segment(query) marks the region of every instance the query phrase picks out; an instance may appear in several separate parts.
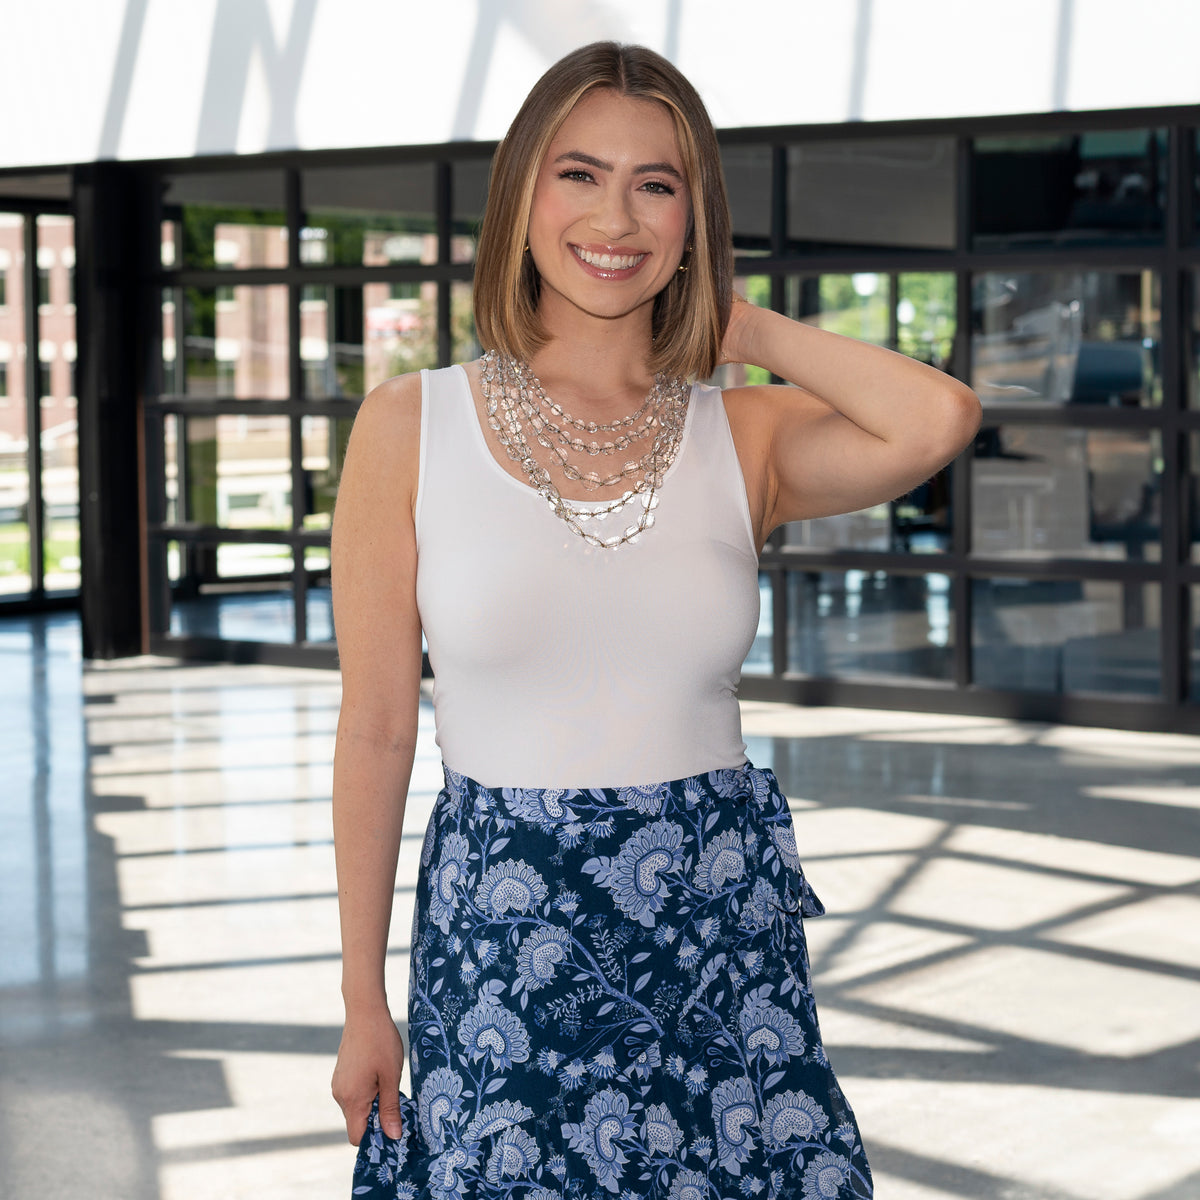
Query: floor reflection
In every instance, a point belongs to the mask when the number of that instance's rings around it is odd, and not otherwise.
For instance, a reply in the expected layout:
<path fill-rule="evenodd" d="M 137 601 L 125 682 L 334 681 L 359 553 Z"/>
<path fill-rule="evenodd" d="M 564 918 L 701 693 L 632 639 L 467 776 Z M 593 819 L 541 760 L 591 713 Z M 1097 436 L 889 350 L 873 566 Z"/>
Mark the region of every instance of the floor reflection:
<path fill-rule="evenodd" d="M 1197 739 L 1036 726 L 969 718 L 745 704 L 750 756 L 777 771 L 792 802 L 806 870 L 831 915 L 808 926 L 826 1043 L 867 1136 L 882 1199 L 1194 1200 L 1200 1189 L 1200 750 Z M 88 1194 L 108 1200 L 315 1200 L 347 1194 L 351 1159 L 327 1085 L 340 1025 L 336 907 L 328 802 L 339 680 L 329 671 L 177 664 L 154 658 L 83 667 L 74 618 L 0 621 L 0 741 L 7 770 L 0 821 L 0 1190 L 13 1200 L 56 1200 L 79 1195 L 79 1172 L 46 1151 L 63 1137 L 73 1164 L 87 1163 Z M 390 992 L 402 1011 L 419 837 L 441 777 L 425 709 L 391 937 Z"/>

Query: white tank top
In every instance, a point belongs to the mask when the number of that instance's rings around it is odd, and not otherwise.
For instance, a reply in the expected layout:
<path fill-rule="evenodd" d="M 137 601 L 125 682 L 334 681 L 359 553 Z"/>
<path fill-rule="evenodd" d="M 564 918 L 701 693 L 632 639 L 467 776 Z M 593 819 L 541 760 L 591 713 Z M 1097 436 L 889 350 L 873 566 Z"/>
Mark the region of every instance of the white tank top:
<path fill-rule="evenodd" d="M 591 547 L 568 528 L 533 489 L 507 473 L 491 455 L 463 367 L 422 372 L 420 471 L 416 509 L 417 601 L 433 670 L 436 738 L 446 765 L 488 787 L 616 787 L 672 780 L 746 762 L 736 691 L 741 665 L 755 636 L 759 612 L 758 561 L 744 483 L 719 389 L 697 384 L 692 390 L 681 447 L 662 484 L 654 525 L 636 541 L 614 550 Z M 603 537 L 619 533 L 631 523 L 630 507 L 604 519 Z"/>

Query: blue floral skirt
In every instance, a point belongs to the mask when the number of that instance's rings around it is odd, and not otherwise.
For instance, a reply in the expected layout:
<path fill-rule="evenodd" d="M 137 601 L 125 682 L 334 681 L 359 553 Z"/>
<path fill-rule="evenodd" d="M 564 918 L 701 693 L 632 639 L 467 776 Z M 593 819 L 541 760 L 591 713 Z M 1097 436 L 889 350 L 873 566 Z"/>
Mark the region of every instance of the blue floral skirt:
<path fill-rule="evenodd" d="M 438 1200 L 716 1200 L 758 1196 L 793 1200 L 861 1200 L 872 1195 L 871 1176 L 855 1121 L 821 1046 L 801 918 L 824 912 L 801 872 L 790 811 L 772 772 L 746 766 L 651 786 L 613 789 L 490 789 L 447 769 L 423 847 L 411 957 L 409 1035 L 413 1100 L 401 1096 L 402 1139 L 384 1136 L 375 1103 L 355 1166 L 353 1194 L 379 1200 L 430 1196 Z"/>

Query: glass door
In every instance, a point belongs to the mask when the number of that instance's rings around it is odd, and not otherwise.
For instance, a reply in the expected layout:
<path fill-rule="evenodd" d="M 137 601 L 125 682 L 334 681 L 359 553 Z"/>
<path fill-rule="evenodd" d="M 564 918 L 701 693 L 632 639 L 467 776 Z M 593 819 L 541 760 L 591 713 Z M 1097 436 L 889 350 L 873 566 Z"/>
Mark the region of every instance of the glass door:
<path fill-rule="evenodd" d="M 73 219 L 63 214 L 0 212 L 0 604 L 78 593 L 80 581 L 78 454 Z"/>
<path fill-rule="evenodd" d="M 0 212 L 0 600 L 29 597 L 32 589 L 29 517 L 30 486 L 26 353 L 27 321 L 24 281 L 25 216 Z"/>

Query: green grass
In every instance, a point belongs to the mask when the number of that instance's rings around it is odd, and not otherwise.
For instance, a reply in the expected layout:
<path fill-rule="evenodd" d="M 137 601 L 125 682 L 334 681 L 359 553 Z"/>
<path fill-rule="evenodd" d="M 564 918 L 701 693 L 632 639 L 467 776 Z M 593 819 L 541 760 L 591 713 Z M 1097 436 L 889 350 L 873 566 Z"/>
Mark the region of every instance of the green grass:
<path fill-rule="evenodd" d="M 0 523 L 0 576 L 11 575 L 30 575 L 29 527 L 23 522 Z M 44 542 L 44 572 L 54 573 L 64 570 L 62 563 L 64 558 L 79 559 L 79 540 L 78 529 L 74 522 L 51 522 L 49 535 Z M 76 565 L 67 570 L 78 569 Z"/>

